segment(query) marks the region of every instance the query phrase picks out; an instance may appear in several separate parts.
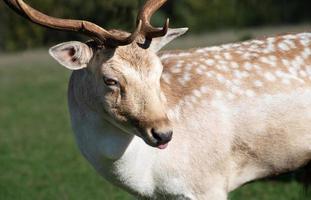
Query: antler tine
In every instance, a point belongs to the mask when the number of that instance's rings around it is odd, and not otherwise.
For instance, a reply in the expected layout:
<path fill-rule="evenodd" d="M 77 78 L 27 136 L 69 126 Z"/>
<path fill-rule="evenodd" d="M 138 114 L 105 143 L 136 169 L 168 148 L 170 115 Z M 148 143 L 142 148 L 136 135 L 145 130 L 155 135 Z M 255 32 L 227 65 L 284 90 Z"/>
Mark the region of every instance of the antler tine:
<path fill-rule="evenodd" d="M 146 38 L 150 39 L 163 36 L 167 33 L 169 25 L 169 19 L 166 20 L 165 23 L 161 29 L 156 28 L 151 25 L 150 20 L 152 16 L 167 0 L 148 0 L 140 11 L 137 18 L 137 21 L 141 20 L 143 24 L 142 27 L 142 32 L 141 32 Z"/>
<path fill-rule="evenodd" d="M 22 16 L 33 22 L 42 26 L 54 29 L 61 30 L 77 32 L 85 34 L 95 39 L 98 43 L 113 47 L 118 46 L 126 45 L 132 43 L 135 39 L 141 30 L 142 26 L 142 22 L 138 22 L 137 26 L 135 30 L 131 35 L 127 37 L 123 37 L 111 34 L 110 32 L 104 29 L 93 23 L 87 21 L 81 20 L 64 19 L 52 17 L 38 11 L 34 9 L 28 5 L 22 0 L 4 0 L 5 3 L 16 12 Z"/>
<path fill-rule="evenodd" d="M 27 15 L 23 12 L 24 11 L 20 9 L 19 5 L 16 0 L 4 0 L 5 3 L 13 10 L 18 14 L 25 18 L 29 19 Z"/>

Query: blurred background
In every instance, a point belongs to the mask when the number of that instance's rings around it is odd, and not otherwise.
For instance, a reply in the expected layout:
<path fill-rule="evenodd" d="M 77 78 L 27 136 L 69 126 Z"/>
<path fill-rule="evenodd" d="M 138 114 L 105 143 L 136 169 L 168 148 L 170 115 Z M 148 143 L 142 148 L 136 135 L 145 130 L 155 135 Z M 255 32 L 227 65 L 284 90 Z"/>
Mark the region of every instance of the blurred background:
<path fill-rule="evenodd" d="M 87 40 L 80 35 L 50 30 L 34 25 L 16 15 L 1 0 L 0 5 L 0 156 L 0 200 L 19 199 L 41 199 L 112 200 L 130 200 L 134 198 L 102 179 L 82 157 L 77 148 L 71 131 L 66 99 L 67 85 L 70 73 L 50 58 L 47 52 L 48 47 L 69 40 Z M 219 44 L 290 32 L 311 32 L 311 0 L 170 0 L 153 18 L 153 24 L 161 26 L 166 16 L 170 18 L 172 27 L 190 27 L 187 35 L 168 46 L 167 48 L 187 48 Z M 95 0 L 91 1 L 77 0 L 24 0 L 30 5 L 50 15 L 65 18 L 85 19 L 96 23 L 108 29 L 115 28 L 129 31 L 133 29 L 137 11 L 144 1 L 140 0 Z M 303 170 L 297 173 L 284 175 L 276 179 L 267 179 L 248 184 L 230 195 L 230 199 L 237 200 L 302 200 L 311 198 L 310 194 L 304 194 L 302 185 L 299 181 L 303 176 Z"/>

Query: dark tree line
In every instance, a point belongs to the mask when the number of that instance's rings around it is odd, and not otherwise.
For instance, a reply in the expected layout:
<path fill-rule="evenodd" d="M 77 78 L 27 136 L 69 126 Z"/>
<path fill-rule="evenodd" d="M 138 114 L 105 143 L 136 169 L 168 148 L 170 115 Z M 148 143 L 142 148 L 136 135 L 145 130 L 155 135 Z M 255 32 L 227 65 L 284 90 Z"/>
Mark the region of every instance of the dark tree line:
<path fill-rule="evenodd" d="M 192 33 L 207 31 L 223 28 L 281 24 L 311 22 L 311 0 L 169 0 L 167 4 L 154 16 L 153 21 L 157 25 L 161 25 L 166 16 L 171 19 L 171 26 L 176 27 L 182 27 L 186 26 L 190 27 Z M 144 0 L 94 0 L 90 1 L 80 0 L 23 0 L 34 7 L 50 15 L 65 18 L 85 19 L 94 22 L 107 28 L 115 28 L 129 30 L 133 29 L 138 8 L 143 4 Z M 78 39 L 82 39 L 81 36 L 74 34 L 45 29 L 31 24 L 14 13 L 2 2 L 0 2 L 0 50 L 17 50 L 32 47 L 36 47 L 62 41 Z"/>

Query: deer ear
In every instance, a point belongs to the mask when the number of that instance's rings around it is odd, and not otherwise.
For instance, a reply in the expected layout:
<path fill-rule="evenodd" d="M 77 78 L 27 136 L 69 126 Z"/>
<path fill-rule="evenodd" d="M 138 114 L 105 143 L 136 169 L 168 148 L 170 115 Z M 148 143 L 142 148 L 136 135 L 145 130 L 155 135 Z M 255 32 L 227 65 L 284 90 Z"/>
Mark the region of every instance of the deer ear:
<path fill-rule="evenodd" d="M 73 42 L 67 42 L 59 44 L 51 48 L 50 48 L 49 52 L 52 57 L 62 65 L 71 70 L 77 70 L 81 69 L 86 68 L 91 59 L 93 55 L 92 47 L 91 49 L 87 44 L 76 41 L 71 41 Z"/>
<path fill-rule="evenodd" d="M 157 52 L 161 49 L 167 44 L 176 38 L 184 34 L 188 31 L 188 28 L 183 28 L 171 29 L 172 28 L 168 29 L 167 34 L 165 36 L 156 38 L 153 38 L 151 43 L 150 45 L 150 49 L 155 52 Z"/>

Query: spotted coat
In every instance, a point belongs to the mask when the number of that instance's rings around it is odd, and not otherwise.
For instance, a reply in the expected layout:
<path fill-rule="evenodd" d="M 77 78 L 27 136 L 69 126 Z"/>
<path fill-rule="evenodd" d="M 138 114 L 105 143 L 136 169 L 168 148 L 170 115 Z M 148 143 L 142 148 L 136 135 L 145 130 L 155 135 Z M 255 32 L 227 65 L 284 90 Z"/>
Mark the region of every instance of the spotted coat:
<path fill-rule="evenodd" d="M 311 84 L 311 33 L 302 33 L 300 34 L 291 34 L 230 44 L 219 46 L 177 51 L 166 51 L 159 54 L 164 66 L 164 71 L 162 77 L 162 84 L 164 89 L 170 93 L 169 104 L 173 107 L 178 107 L 182 105 L 194 106 L 205 101 L 221 100 L 231 102 L 241 101 L 246 98 L 256 98 L 260 96 L 268 95 L 300 89 Z"/>

